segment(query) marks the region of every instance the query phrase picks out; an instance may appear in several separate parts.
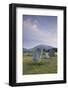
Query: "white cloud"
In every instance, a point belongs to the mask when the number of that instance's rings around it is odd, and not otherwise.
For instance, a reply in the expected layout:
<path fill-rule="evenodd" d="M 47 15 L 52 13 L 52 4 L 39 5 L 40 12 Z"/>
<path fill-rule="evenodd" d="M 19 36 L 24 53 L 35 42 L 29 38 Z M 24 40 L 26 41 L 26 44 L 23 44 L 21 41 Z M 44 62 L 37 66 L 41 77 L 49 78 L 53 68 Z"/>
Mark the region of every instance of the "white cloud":
<path fill-rule="evenodd" d="M 57 48 L 57 33 L 49 32 L 46 30 L 41 30 L 40 27 L 40 23 L 36 20 L 32 21 L 31 19 L 28 19 L 24 21 L 24 26 L 25 32 L 29 33 L 28 34 L 27 38 L 28 38 L 35 41 L 35 40 L 39 42 L 34 44 L 37 44 L 35 45 L 40 44 L 47 44 L 52 46 L 56 46 Z M 30 33 L 30 37 L 29 35 Z"/>
<path fill-rule="evenodd" d="M 39 31 L 38 24 L 37 26 L 37 21 L 35 20 L 36 21 L 31 21 L 31 19 L 28 19 L 24 21 L 24 28 L 27 28 L 28 30 L 35 31 Z"/>

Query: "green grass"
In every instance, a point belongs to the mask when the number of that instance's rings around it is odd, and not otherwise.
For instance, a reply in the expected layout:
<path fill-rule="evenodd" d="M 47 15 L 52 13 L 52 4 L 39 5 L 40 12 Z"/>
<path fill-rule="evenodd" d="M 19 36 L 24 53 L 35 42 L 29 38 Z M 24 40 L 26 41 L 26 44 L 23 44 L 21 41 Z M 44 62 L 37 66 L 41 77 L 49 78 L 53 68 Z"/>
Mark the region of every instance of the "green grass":
<path fill-rule="evenodd" d="M 50 73 L 54 74 L 52 73 L 57 73 L 57 57 L 56 56 L 52 57 L 51 58 L 47 60 L 48 59 L 43 59 L 39 62 L 33 62 L 32 60 L 32 56 L 30 56 L 24 55 L 23 58 L 23 63 L 22 61 L 23 65 L 23 73 L 24 75 L 35 74 L 50 74 L 48 73 L 52 74 Z"/>

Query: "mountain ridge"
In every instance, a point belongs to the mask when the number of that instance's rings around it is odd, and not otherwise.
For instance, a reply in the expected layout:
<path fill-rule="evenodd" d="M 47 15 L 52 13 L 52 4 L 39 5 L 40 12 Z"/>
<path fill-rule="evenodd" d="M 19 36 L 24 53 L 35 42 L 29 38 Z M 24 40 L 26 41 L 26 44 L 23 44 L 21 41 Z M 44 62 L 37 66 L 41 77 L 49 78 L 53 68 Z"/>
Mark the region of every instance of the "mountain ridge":
<path fill-rule="evenodd" d="M 25 51 L 31 51 L 35 49 L 45 49 L 46 51 L 54 48 L 56 47 L 54 47 L 47 45 L 39 44 L 41 45 L 38 45 L 34 47 L 29 49 L 23 48 L 23 51 L 27 52 Z M 56 48 L 56 49 L 57 49 L 58 48 Z"/>

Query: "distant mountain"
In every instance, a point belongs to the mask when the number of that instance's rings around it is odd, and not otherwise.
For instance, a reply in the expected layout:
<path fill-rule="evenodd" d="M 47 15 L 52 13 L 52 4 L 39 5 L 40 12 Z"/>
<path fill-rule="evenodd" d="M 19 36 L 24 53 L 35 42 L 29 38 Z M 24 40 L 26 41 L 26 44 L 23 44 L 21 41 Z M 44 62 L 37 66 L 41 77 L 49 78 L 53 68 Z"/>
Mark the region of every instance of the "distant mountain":
<path fill-rule="evenodd" d="M 54 47 L 46 45 L 39 45 L 33 48 L 34 49 L 43 49 L 48 50 L 54 48 Z"/>
<path fill-rule="evenodd" d="M 58 49 L 51 46 L 45 45 L 39 45 L 37 46 L 36 46 L 30 49 L 23 48 L 23 51 L 26 52 L 31 52 L 32 50 L 39 49 L 45 49 L 43 50 L 48 51 L 54 49 Z"/>
<path fill-rule="evenodd" d="M 23 48 L 23 51 L 26 52 L 31 52 L 32 50 L 33 49 L 29 49 Z"/>
<path fill-rule="evenodd" d="M 23 49 L 24 52 L 28 51 L 28 49 L 24 48 Z"/>

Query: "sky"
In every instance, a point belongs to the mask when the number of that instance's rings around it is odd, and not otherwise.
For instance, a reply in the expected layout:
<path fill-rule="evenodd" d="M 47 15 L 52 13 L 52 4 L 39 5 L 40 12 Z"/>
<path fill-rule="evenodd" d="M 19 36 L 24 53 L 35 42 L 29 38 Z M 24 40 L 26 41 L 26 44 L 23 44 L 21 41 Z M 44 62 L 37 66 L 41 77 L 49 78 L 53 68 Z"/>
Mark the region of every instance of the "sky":
<path fill-rule="evenodd" d="M 44 16 L 30 15 L 23 15 L 22 19 L 23 17 L 23 40 L 24 48 L 28 48 L 26 49 L 32 48 L 38 45 L 47 45 L 55 47 L 57 47 L 57 16 Z"/>

